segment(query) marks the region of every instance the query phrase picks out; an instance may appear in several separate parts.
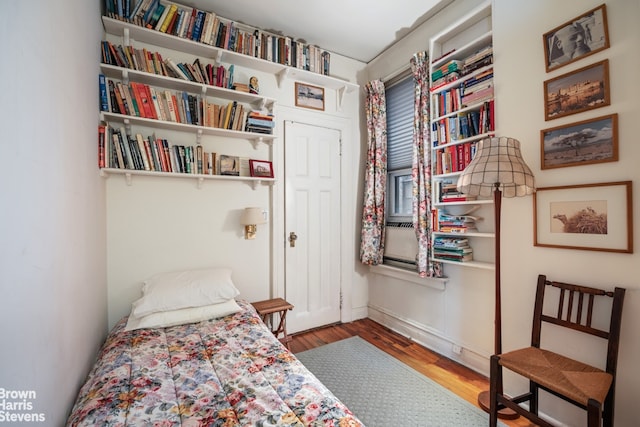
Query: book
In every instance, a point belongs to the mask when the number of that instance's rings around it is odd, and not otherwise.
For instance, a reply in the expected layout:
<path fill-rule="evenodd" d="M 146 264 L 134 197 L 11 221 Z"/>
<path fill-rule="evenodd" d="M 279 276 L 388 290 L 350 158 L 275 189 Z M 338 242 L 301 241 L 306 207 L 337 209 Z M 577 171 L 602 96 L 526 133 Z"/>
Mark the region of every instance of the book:
<path fill-rule="evenodd" d="M 110 111 L 109 106 L 109 94 L 108 94 L 106 78 L 104 74 L 99 74 L 99 83 L 100 105 L 100 111 Z"/>
<path fill-rule="evenodd" d="M 147 151 L 145 147 L 144 140 L 141 133 L 137 133 L 135 137 L 136 137 L 136 141 L 138 149 L 142 162 L 142 168 L 147 171 L 151 170 L 149 159 L 147 155 Z"/>
<path fill-rule="evenodd" d="M 153 13 L 148 21 L 145 26 L 150 29 L 154 29 L 156 26 L 166 7 L 166 6 L 158 2 L 158 3 Z"/>
<path fill-rule="evenodd" d="M 106 143 L 106 125 L 100 124 L 98 127 L 98 168 L 104 168 L 106 164 L 106 154 L 107 150 Z"/>
<path fill-rule="evenodd" d="M 155 29 L 164 33 L 166 33 L 167 29 L 177 10 L 177 4 L 171 4 L 167 9 L 166 7 L 163 15 Z"/>

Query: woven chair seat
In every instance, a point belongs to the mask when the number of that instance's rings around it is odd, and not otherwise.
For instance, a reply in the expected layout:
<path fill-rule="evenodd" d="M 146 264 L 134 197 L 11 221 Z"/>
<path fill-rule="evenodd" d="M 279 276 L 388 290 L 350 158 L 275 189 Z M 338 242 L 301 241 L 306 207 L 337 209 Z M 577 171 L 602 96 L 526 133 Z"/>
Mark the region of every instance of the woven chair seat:
<path fill-rule="evenodd" d="M 500 355 L 499 364 L 547 388 L 570 398 L 586 406 L 589 399 L 594 399 L 603 404 L 613 380 L 612 375 L 600 369 L 563 356 L 550 351 L 533 347 L 528 347 Z"/>

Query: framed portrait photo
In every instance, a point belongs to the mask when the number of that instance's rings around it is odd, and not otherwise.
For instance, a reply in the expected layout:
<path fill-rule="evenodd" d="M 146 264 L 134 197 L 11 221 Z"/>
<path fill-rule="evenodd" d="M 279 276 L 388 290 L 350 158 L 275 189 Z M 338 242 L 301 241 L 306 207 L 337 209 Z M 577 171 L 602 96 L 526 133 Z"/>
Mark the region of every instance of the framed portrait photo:
<path fill-rule="evenodd" d="M 603 4 L 551 30 L 543 35 L 546 71 L 551 71 L 610 47 L 608 33 L 606 9 L 607 5 Z"/>
<path fill-rule="evenodd" d="M 325 93 L 323 88 L 302 83 L 296 81 L 295 86 L 295 104 L 296 106 L 324 111 L 325 107 Z"/>
<path fill-rule="evenodd" d="M 617 114 L 585 120 L 579 122 L 547 129 L 541 130 L 541 169 L 548 169 L 608 162 L 618 161 L 618 137 Z"/>
<path fill-rule="evenodd" d="M 610 105 L 609 66 L 608 59 L 559 76 L 544 82 L 545 120 L 550 120 Z"/>
<path fill-rule="evenodd" d="M 533 198 L 534 216 L 534 246 L 626 253 L 633 253 L 632 190 L 632 181 L 601 183 L 537 188 Z"/>
<path fill-rule="evenodd" d="M 250 173 L 250 177 L 269 178 L 273 178 L 274 176 L 273 167 L 272 162 L 263 160 L 257 160 L 249 159 Z"/>

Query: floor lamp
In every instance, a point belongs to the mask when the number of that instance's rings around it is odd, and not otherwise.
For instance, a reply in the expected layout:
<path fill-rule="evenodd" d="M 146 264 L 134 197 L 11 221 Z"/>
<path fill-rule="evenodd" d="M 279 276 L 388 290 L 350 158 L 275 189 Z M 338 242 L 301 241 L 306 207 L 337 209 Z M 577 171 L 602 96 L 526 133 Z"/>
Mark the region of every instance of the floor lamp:
<path fill-rule="evenodd" d="M 516 139 L 505 137 L 494 137 L 482 140 L 478 143 L 476 155 L 459 177 L 457 184 L 457 189 L 464 194 L 489 198 L 493 194 L 494 208 L 495 244 L 495 307 L 494 350 L 496 355 L 502 353 L 501 325 L 501 316 L 500 247 L 501 243 L 500 234 L 501 197 L 518 197 L 531 194 L 535 191 L 534 176 L 522 157 L 520 150 L 520 143 Z M 488 391 L 482 391 L 478 397 L 478 403 L 485 411 L 489 411 L 490 400 Z M 508 408 L 500 410 L 498 416 L 507 419 L 514 419 L 518 417 L 517 413 Z"/>

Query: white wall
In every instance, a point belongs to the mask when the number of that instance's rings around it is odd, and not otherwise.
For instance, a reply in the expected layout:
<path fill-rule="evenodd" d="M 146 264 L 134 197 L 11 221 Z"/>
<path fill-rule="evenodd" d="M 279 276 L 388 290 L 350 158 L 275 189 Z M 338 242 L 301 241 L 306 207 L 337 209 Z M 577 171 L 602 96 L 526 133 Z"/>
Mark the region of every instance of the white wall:
<path fill-rule="evenodd" d="M 352 194 L 357 186 L 358 169 L 352 164 L 360 159 L 358 121 L 360 93 L 356 90 L 347 94 L 342 105 L 338 105 L 336 90 L 325 88 L 325 112 L 315 112 L 294 106 L 294 79 L 286 79 L 279 86 L 274 75 L 236 67 L 235 81 L 248 81 L 249 76 L 256 75 L 259 79 L 261 94 L 276 99 L 277 138 L 272 146 L 262 143 L 255 147 L 247 141 L 203 136 L 202 143 L 207 150 L 222 154 L 228 154 L 260 159 L 273 158 L 275 175 L 278 180 L 273 186 L 261 185 L 254 188 L 243 182 L 206 180 L 199 189 L 196 180 L 133 176 L 132 185 L 128 186 L 122 176 L 110 176 L 107 181 L 108 271 L 109 327 L 129 313 L 131 304 L 140 294 L 141 281 L 157 272 L 209 266 L 226 266 L 232 269 L 234 282 L 241 292 L 240 297 L 252 301 L 284 295 L 284 238 L 283 121 L 302 117 L 315 123 L 339 123 L 347 129 L 343 157 L 343 194 Z M 346 235 L 342 244 L 346 257 L 342 275 L 348 309 L 342 316 L 349 321 L 354 310 L 361 317 L 366 316 L 367 286 L 363 277 L 355 275 L 353 249 L 356 245 L 354 218 L 358 203 L 355 196 L 351 195 L 346 201 L 343 213 Z M 249 206 L 260 206 L 270 211 L 270 224 L 259 225 L 256 240 L 245 240 L 239 220 L 242 209 Z M 331 74 L 355 82 L 364 64 L 332 54 Z M 155 131 L 157 137 L 167 138 L 172 143 L 195 145 L 195 135 Z M 195 57 L 153 46 L 146 46 L 176 60 L 192 62 Z M 121 40 L 108 36 L 114 42 L 120 44 Z M 149 129 L 141 129 L 146 137 Z"/>
<path fill-rule="evenodd" d="M 631 0 L 614 0 L 607 2 L 607 8 L 611 48 L 550 73 L 545 73 L 542 34 L 601 3 L 594 0 L 520 2 L 494 0 L 494 36 L 497 121 L 501 134 L 521 140 L 524 157 L 535 174 L 537 187 L 628 180 L 634 181 L 633 206 L 636 229 L 640 215 L 639 170 L 636 164 L 640 154 L 640 147 L 636 142 L 636 122 L 640 112 L 640 87 L 636 82 L 640 61 L 637 47 L 640 40 L 640 30 L 636 22 L 640 12 L 639 2 Z M 532 198 L 504 199 L 502 206 L 503 349 L 507 350 L 529 344 L 536 275 L 545 274 L 556 280 L 611 287 L 615 285 L 627 287 L 620 348 L 616 414 L 616 426 L 637 426 L 635 410 L 640 382 L 640 373 L 633 364 L 640 356 L 640 341 L 634 328 L 640 321 L 638 267 L 640 263 L 638 231 L 634 234 L 635 254 L 625 254 L 533 247 Z M 491 271 L 449 268 L 445 271 L 450 278 L 443 291 L 380 276 L 370 275 L 370 316 L 379 319 L 482 372 L 488 373 L 488 357 L 493 347 L 493 275 Z M 546 170 L 540 170 L 540 130 L 612 113 L 619 114 L 620 158 L 619 162 Z M 611 106 L 548 122 L 544 120 L 543 81 L 604 59 L 610 59 Z M 368 66 L 369 79 L 384 77 L 407 61 L 414 51 L 427 49 L 429 37 L 479 1 L 457 1 Z M 549 415 L 569 425 L 584 425 L 583 413 L 548 398 L 540 407 Z M 599 349 L 593 344 L 576 345 L 572 350 L 594 358 Z M 524 384 L 508 377 L 507 391 L 514 394 L 524 390 Z M 465 348 L 460 358 L 451 353 L 452 342 Z M 565 341 L 555 340 L 551 345 L 568 347 Z"/>
<path fill-rule="evenodd" d="M 0 37 L 3 41 L 2 62 L 0 69 L 0 127 L 3 131 L 3 164 L 0 170 L 0 336 L 2 340 L 0 355 L 0 389 L 35 391 L 35 399 L 29 399 L 33 410 L 12 412 L 20 416 L 27 412 L 45 415 L 44 425 L 63 425 L 79 388 L 106 333 L 106 274 L 104 182 L 97 174 L 97 76 L 100 33 L 98 2 L 64 0 L 55 3 L 35 0 L 27 2 L 0 2 Z"/>

